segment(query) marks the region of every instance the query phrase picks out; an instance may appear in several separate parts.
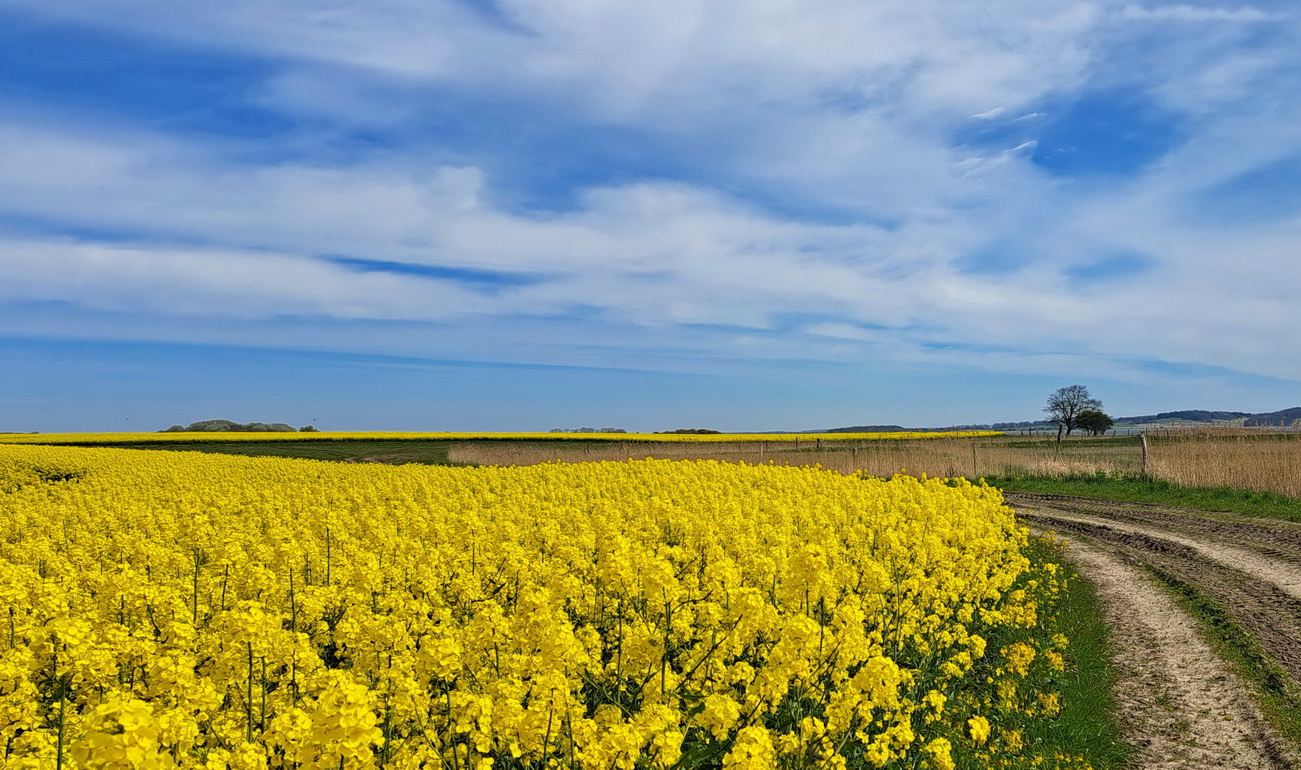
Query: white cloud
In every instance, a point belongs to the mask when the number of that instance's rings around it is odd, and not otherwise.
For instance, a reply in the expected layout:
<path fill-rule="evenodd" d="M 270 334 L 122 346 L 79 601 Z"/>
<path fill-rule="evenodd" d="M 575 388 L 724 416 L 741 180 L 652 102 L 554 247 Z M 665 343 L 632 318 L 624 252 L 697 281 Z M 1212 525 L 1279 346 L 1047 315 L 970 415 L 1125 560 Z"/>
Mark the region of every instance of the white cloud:
<path fill-rule="evenodd" d="M 1184 43 L 1168 68 L 1137 69 L 1109 60 L 1108 40 L 1114 20 L 1260 21 L 1258 10 L 1013 0 L 991 7 L 957 0 L 594 3 L 578 0 L 507 0 L 497 20 L 441 0 L 344 1 L 316 11 L 285 1 L 166 5 L 144 0 L 73 0 L 53 5 L 16 0 L 9 5 L 180 42 L 271 57 L 280 69 L 251 95 L 259 105 L 349 125 L 402 126 L 442 89 L 460 89 L 588 126 L 631 126 L 702 166 L 700 178 L 677 183 L 637 180 L 592 186 L 567 211 L 530 213 L 500 203 L 505 183 L 471 160 L 397 145 L 364 160 L 251 162 L 224 145 L 146 131 L 9 116 L 0 126 L 0 209 L 12 218 L 125 233 L 124 243 L 12 232 L 0 243 L 1 299 L 69 303 L 93 317 L 121 316 L 121 334 L 145 334 L 132 318 L 144 312 L 187 321 L 149 334 L 264 337 L 268 344 L 315 343 L 401 352 L 589 363 L 604 356 L 676 367 L 799 356 L 860 364 L 882 354 L 894 360 L 1058 372 L 1073 366 L 1127 372 L 1124 361 L 1156 357 L 1301 379 L 1301 361 L 1286 350 L 1301 330 L 1283 289 L 1301 282 L 1292 254 L 1296 228 L 1280 222 L 1248 232 L 1187 222 L 1179 207 L 1193 192 L 1298 148 L 1294 109 L 1268 88 L 1292 59 L 1277 50 L 1229 50 L 1228 38 Z M 1100 190 L 1049 177 L 1029 161 L 1034 139 L 992 149 L 955 148 L 948 135 L 961 120 L 1025 122 L 1045 97 L 1063 98 L 1107 69 L 1108 77 L 1129 77 L 1194 119 L 1194 138 L 1141 176 Z M 522 274 L 531 280 L 495 290 L 395 273 L 357 274 L 321 255 Z M 1063 275 L 1064 268 L 1125 251 L 1156 260 L 1152 274 L 1085 287 Z M 1010 241 L 1028 250 L 1029 265 L 999 274 L 963 272 L 961 259 L 989 245 Z M 806 204 L 823 218 L 773 213 L 748 202 L 756 191 Z M 404 337 L 388 338 L 368 326 L 338 332 L 340 321 L 401 325 Z M 0 330 L 32 329 L 6 315 Z"/>
<path fill-rule="evenodd" d="M 0 287 L 0 302 L 68 302 L 90 310 L 148 312 L 168 316 L 196 316 L 208 318 L 274 319 L 285 316 L 316 316 L 337 319 L 412 320 L 434 321 L 482 310 L 489 304 L 484 297 L 453 284 L 380 273 L 358 273 L 324 261 L 291 255 L 190 249 L 140 248 L 54 241 L 0 240 L 0 259 L 7 280 Z"/>
<path fill-rule="evenodd" d="M 1233 8 L 1209 7 L 1184 4 L 1176 4 L 1151 7 L 1135 5 L 1127 5 L 1120 10 L 1119 16 L 1124 19 L 1148 21 L 1225 22 L 1246 22 L 1250 23 L 1276 21 L 1289 18 L 1281 14 L 1272 13 L 1248 6 Z"/>
<path fill-rule="evenodd" d="M 1078 74 L 1087 57 L 1081 38 L 1098 19 L 1088 2 L 1046 4 L 1024 0 L 1005 0 L 997 13 L 961 0 L 816 0 L 666 0 L 650 3 L 591 3 L 584 0 L 503 0 L 500 19 L 490 19 L 453 0 L 346 0 L 313 10 L 291 0 L 234 0 L 225 3 L 176 5 L 150 0 L 71 0 L 54 5 L 26 0 L 12 0 L 8 5 L 31 13 L 130 31 L 136 34 L 296 62 L 382 73 L 407 83 L 419 81 L 476 87 L 563 103 L 615 122 L 682 124 L 690 116 L 767 102 L 797 106 L 830 92 L 865 100 L 892 100 L 907 86 L 918 109 L 952 114 L 970 104 L 1016 104 L 1032 98 Z M 302 72 L 276 84 L 270 93 L 304 106 L 303 94 L 323 95 L 326 81 L 308 82 Z"/>
<path fill-rule="evenodd" d="M 290 316 L 451 324 L 476 340 L 504 327 L 492 319 L 562 317 L 590 311 L 593 344 L 650 354 L 670 348 L 695 350 L 694 356 L 737 357 L 805 354 L 852 362 L 885 351 L 896 360 L 999 362 L 1007 357 L 979 351 L 990 343 L 1032 358 L 1066 349 L 1091 359 L 1161 357 L 1288 377 L 1301 373 L 1301 363 L 1284 354 L 1260 355 L 1301 333 L 1282 288 L 1301 281 L 1287 232 L 1206 235 L 1178 222 L 1169 211 L 1171 191 L 1157 181 L 1094 202 L 1050 210 L 1055 221 L 1041 225 L 1056 246 L 1023 271 L 1004 276 L 963 275 L 952 261 L 1001 225 L 976 210 L 973 221 L 947 211 L 890 229 L 861 225 L 808 224 L 772 217 L 713 192 L 692 186 L 642 183 L 590 190 L 575 211 L 539 217 L 496 209 L 483 173 L 467 167 L 269 167 L 243 172 L 185 147 L 145 136 L 100 140 L 10 127 L 1 146 L 27 148 L 0 165 L 5 208 L 40 218 L 60 217 L 152 233 L 129 245 L 12 237 L 0 247 L 7 299 L 60 301 L 91 310 L 252 319 Z M 521 273 L 535 281 L 492 291 L 395 273 L 358 274 L 315 257 L 320 254 Z M 1091 255 L 1120 249 L 1138 250 L 1162 260 L 1156 274 L 1096 292 L 1080 291 L 1058 271 Z M 784 316 L 841 317 L 806 331 L 838 342 L 782 344 Z M 764 346 L 739 348 L 735 337 L 720 330 L 687 342 L 697 324 L 766 331 Z M 1232 249 L 1253 254 L 1222 279 L 1205 281 Z M 1025 201 L 1005 226 L 1017 227 L 1051 200 Z M 502 356 L 519 356 L 518 345 L 496 347 Z M 1226 310 L 1208 317 L 1207 305 Z"/>

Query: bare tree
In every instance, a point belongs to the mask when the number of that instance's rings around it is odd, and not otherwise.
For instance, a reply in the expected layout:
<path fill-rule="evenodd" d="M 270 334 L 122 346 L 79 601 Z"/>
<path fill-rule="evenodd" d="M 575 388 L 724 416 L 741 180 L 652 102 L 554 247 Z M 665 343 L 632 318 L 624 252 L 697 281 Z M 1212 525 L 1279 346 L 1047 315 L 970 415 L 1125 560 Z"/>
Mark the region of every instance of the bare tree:
<path fill-rule="evenodd" d="M 1086 387 L 1081 385 L 1073 385 L 1058 389 L 1048 399 L 1044 410 L 1049 416 L 1048 422 L 1058 427 L 1059 438 L 1064 433 L 1068 436 L 1078 426 L 1081 413 L 1087 410 L 1102 410 L 1102 401 L 1091 397 Z"/>

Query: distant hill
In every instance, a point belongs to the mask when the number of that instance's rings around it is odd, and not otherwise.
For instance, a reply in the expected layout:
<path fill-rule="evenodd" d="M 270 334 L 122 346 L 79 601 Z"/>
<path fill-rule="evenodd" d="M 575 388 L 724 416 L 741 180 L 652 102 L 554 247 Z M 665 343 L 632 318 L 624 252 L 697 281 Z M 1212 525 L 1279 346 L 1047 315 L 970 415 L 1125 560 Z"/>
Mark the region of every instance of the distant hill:
<path fill-rule="evenodd" d="M 1254 426 L 1284 425 L 1289 426 L 1301 424 L 1301 407 L 1294 407 L 1274 412 L 1254 414 L 1247 418 L 1245 425 Z"/>
<path fill-rule="evenodd" d="M 1175 422 L 1192 423 L 1235 423 L 1247 426 L 1286 426 L 1301 425 L 1301 406 L 1265 413 L 1252 413 L 1239 411 L 1185 410 L 1163 412 L 1155 414 L 1115 417 L 1117 427 L 1136 426 Z M 990 427 L 996 430 L 1049 427 L 1045 421 L 1041 420 L 1033 423 L 997 423 Z"/>
<path fill-rule="evenodd" d="M 1208 410 L 1192 409 L 1114 418 L 1119 428 L 1165 423 L 1229 423 L 1250 426 L 1301 426 L 1301 406 L 1273 412 L 1253 413 L 1238 411 Z M 895 425 L 879 425 L 836 428 L 824 431 L 828 433 L 853 432 L 870 432 L 960 430 L 993 430 L 1014 432 L 1020 430 L 1053 430 L 1052 426 L 1044 419 L 1039 420 L 922 428 L 905 428 Z"/>
<path fill-rule="evenodd" d="M 1251 417 L 1251 413 L 1230 411 L 1184 410 L 1160 413 L 1153 415 L 1145 415 L 1117 418 L 1117 422 L 1136 424 L 1150 423 L 1173 420 L 1180 420 L 1194 422 L 1207 422 L 1228 421 Z"/>
<path fill-rule="evenodd" d="M 174 425 L 161 432 L 295 432 L 299 429 L 284 423 L 273 423 L 269 424 L 258 422 L 243 424 L 221 419 L 194 422 L 187 426 Z"/>

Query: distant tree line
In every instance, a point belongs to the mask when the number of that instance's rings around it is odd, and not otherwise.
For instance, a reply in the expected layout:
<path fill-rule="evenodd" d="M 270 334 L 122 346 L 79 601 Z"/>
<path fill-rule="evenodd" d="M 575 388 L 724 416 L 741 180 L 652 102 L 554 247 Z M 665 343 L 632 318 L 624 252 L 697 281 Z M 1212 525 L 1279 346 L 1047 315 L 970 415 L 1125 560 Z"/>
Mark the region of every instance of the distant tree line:
<path fill-rule="evenodd" d="M 160 432 L 301 432 L 317 432 L 317 428 L 311 424 L 297 429 L 287 423 L 271 423 L 253 422 L 245 424 L 223 419 L 215 420 L 205 420 L 189 424 L 188 426 L 174 425 Z"/>
<path fill-rule="evenodd" d="M 1151 415 L 1142 415 L 1124 418 L 1125 422 L 1136 423 L 1156 423 L 1165 420 L 1183 420 L 1197 422 L 1231 421 L 1241 418 L 1252 417 L 1250 413 L 1234 411 L 1183 410 L 1177 411 L 1164 412 Z"/>
<path fill-rule="evenodd" d="M 583 433 L 587 434 L 594 433 L 626 433 L 626 429 L 609 427 L 599 428 L 582 427 L 573 429 L 557 428 L 553 428 L 548 432 L 555 433 Z"/>
<path fill-rule="evenodd" d="M 717 430 L 698 428 L 692 429 L 681 429 L 662 431 L 655 431 L 656 434 L 690 434 L 694 435 L 713 434 L 718 434 L 721 432 Z"/>
<path fill-rule="evenodd" d="M 1257 414 L 1246 420 L 1244 424 L 1248 426 L 1296 426 L 1301 425 L 1301 406 L 1274 412 Z"/>

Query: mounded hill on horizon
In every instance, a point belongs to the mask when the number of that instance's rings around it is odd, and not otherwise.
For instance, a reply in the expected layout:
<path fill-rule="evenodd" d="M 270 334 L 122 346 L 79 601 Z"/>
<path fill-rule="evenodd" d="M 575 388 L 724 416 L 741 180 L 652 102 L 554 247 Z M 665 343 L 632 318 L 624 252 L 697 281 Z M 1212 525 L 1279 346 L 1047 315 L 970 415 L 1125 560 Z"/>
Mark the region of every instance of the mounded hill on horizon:
<path fill-rule="evenodd" d="M 1155 414 L 1119 417 L 1113 417 L 1117 426 L 1131 426 L 1173 421 L 1201 423 L 1218 423 L 1238 421 L 1248 427 L 1301 425 L 1301 407 L 1294 407 L 1273 412 L 1257 413 L 1234 411 L 1193 409 L 1162 412 Z M 1046 419 L 1039 420 L 924 428 L 905 428 L 895 425 L 856 426 L 828 429 L 823 433 L 950 430 L 1003 430 L 1034 429 L 1050 426 Z"/>
<path fill-rule="evenodd" d="M 1248 426 L 1289 426 L 1301 424 L 1301 407 L 1293 407 L 1274 412 L 1251 415 L 1244 424 Z"/>
<path fill-rule="evenodd" d="M 269 423 L 255 422 L 244 424 L 222 419 L 197 421 L 187 426 L 174 425 L 160 432 L 164 433 L 173 432 L 295 432 L 299 430 L 285 423 Z M 304 430 L 317 430 L 313 427 L 308 426 Z"/>
<path fill-rule="evenodd" d="M 1124 422 L 1137 424 L 1141 423 L 1158 422 L 1164 420 L 1182 420 L 1196 422 L 1205 422 L 1226 421 L 1252 417 L 1252 413 L 1232 411 L 1184 410 L 1180 411 L 1163 412 L 1153 415 L 1146 415 L 1116 418 L 1118 422 Z"/>

